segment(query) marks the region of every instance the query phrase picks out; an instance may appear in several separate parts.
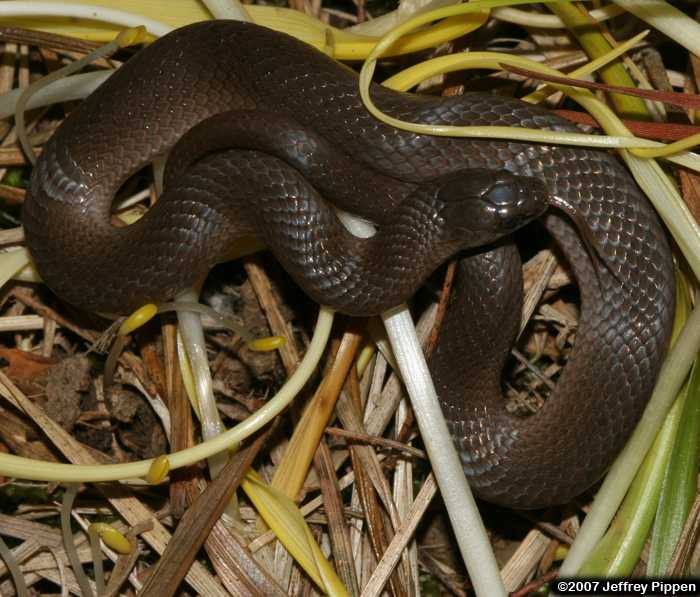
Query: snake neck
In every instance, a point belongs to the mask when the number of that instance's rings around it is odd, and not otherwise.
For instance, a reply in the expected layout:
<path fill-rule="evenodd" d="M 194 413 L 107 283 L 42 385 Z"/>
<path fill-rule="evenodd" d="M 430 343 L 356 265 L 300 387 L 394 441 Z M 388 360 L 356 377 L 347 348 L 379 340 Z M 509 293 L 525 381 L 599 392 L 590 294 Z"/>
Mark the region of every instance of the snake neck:
<path fill-rule="evenodd" d="M 366 316 L 378 314 L 409 299 L 436 267 L 459 248 L 459 243 L 445 225 L 445 204 L 436 198 L 437 189 L 429 185 L 419 188 L 393 210 L 375 236 L 365 239 L 354 236 L 340 222 L 334 210 L 298 172 L 280 160 L 257 152 L 239 152 L 233 151 L 203 160 L 203 164 L 227 161 L 226 169 L 230 175 L 233 170 L 246 182 L 245 189 L 240 188 L 228 198 L 242 206 L 255 200 L 256 209 L 248 209 L 243 217 L 249 218 L 252 227 L 299 285 L 316 301 L 349 315 Z"/>

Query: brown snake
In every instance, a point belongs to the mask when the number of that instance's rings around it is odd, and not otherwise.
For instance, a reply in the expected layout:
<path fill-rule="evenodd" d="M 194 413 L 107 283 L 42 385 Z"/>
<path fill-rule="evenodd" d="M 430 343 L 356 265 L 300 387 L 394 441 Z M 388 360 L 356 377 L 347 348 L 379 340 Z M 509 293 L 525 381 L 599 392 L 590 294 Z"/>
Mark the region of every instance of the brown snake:
<path fill-rule="evenodd" d="M 503 505 L 526 508 L 564 502 L 586 489 L 601 476 L 629 436 L 651 392 L 667 346 L 674 306 L 674 276 L 669 246 L 654 211 L 616 158 L 606 152 L 503 141 L 430 137 L 396 130 L 376 120 L 362 108 L 353 72 L 291 37 L 254 25 L 215 20 L 179 29 L 136 55 L 66 119 L 44 149 L 32 175 L 23 215 L 27 240 L 41 276 L 59 296 L 80 307 L 101 312 L 125 312 L 149 301 L 162 300 L 202 279 L 213 264 L 224 259 L 235 237 L 257 232 L 299 284 L 317 301 L 354 315 L 375 314 L 407 299 L 439 263 L 465 246 L 472 249 L 460 259 L 458 278 L 431 367 L 446 415 L 472 486 L 480 496 Z M 573 208 L 594 255 L 592 259 L 569 217 L 553 208 L 541 218 L 568 260 L 579 283 L 582 306 L 574 350 L 549 401 L 532 417 L 513 417 L 504 410 L 500 375 L 519 324 L 523 276 L 514 244 L 499 238 L 540 214 L 554 199 Z M 381 109 L 404 120 L 429 123 L 520 126 L 546 129 L 577 130 L 546 110 L 488 93 L 442 98 L 396 93 L 375 85 L 372 96 Z M 174 147 L 166 175 L 166 193 L 141 221 L 124 229 L 109 223 L 111 201 L 122 183 L 137 170 Z M 379 223 L 379 234 L 367 242 L 347 235 L 321 197 Z"/>

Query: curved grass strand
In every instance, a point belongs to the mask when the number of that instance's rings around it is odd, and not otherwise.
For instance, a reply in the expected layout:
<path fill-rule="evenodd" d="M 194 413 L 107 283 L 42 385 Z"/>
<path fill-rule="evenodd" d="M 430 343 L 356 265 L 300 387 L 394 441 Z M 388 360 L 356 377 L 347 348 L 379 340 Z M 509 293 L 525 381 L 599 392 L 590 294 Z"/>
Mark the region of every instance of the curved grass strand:
<path fill-rule="evenodd" d="M 103 564 L 99 533 L 95 525 L 90 525 L 88 528 L 88 534 L 93 563 L 93 572 L 95 579 L 95 584 L 97 596 L 99 597 L 104 594 L 105 586 L 104 566 Z"/>
<path fill-rule="evenodd" d="M 273 398 L 252 415 L 231 429 L 213 439 L 193 447 L 167 455 L 172 469 L 188 466 L 239 443 L 267 424 L 283 410 L 294 398 L 306 383 L 318 364 L 325 350 L 335 313 L 329 308 L 321 306 L 313 336 L 306 352 L 299 366 Z M 85 482 L 114 481 L 147 476 L 154 459 L 122 464 L 76 465 L 43 461 L 6 454 L 0 454 L 0 474 L 24 479 L 42 481 Z"/>
<path fill-rule="evenodd" d="M 390 116 L 382 112 L 371 102 L 367 85 L 371 76 L 370 71 L 364 72 L 360 76 L 361 94 L 369 111 L 377 118 L 390 125 L 400 129 L 422 134 L 441 136 L 500 139 L 555 144 L 562 144 L 607 149 L 638 148 L 664 148 L 665 144 L 652 140 L 635 137 L 631 134 L 603 135 L 500 126 L 463 126 L 419 124 L 401 120 Z M 404 90 L 436 74 L 447 73 L 467 69 L 482 69 L 501 70 L 501 64 L 508 64 L 548 74 L 562 76 L 561 72 L 525 58 L 494 52 L 473 52 L 466 54 L 448 55 L 436 58 L 405 70 L 384 82 L 385 85 L 395 89 Z M 563 85 L 551 83 L 552 87 L 564 91 L 577 100 L 581 97 L 585 97 L 584 90 Z M 589 96 L 596 101 L 594 95 Z"/>
<path fill-rule="evenodd" d="M 74 501 L 77 495 L 78 487 L 75 483 L 66 486 L 61 506 L 60 513 L 61 530 L 65 552 L 67 556 L 74 575 L 79 586 L 83 597 L 96 597 L 93 591 L 88 578 L 85 573 L 76 549 L 71 528 L 71 513 Z"/>
<path fill-rule="evenodd" d="M 200 314 L 189 310 L 177 310 L 178 330 L 188 357 L 188 362 L 191 369 L 195 387 L 202 438 L 207 441 L 221 435 L 226 430 L 220 417 L 213 391 L 213 382 L 207 354 L 206 345 Z M 228 453 L 220 452 L 210 456 L 207 460 L 212 479 L 217 477 L 228 461 Z M 198 299 L 198 292 L 192 290 L 182 293 L 175 302 L 181 299 L 186 303 L 196 303 Z"/>
<path fill-rule="evenodd" d="M 65 101 L 73 101 L 83 99 L 92 93 L 110 76 L 116 71 L 113 70 L 103 70 L 94 72 L 83 73 L 66 77 L 52 82 L 36 91 L 28 100 L 24 109 L 28 110 L 46 106 Z M 4 119 L 16 113 L 18 100 L 24 89 L 14 89 L 0 96 L 0 119 Z"/>
<path fill-rule="evenodd" d="M 645 158 L 651 158 L 666 157 L 683 152 L 700 144 L 700 133 L 698 133 L 665 145 L 662 147 L 645 149 L 647 148 L 632 149 L 631 151 L 637 156 Z"/>
<path fill-rule="evenodd" d="M 117 335 L 113 342 L 104 365 L 103 376 L 103 388 L 105 392 L 108 392 L 114 382 L 114 376 L 119 359 L 125 347 L 129 340 L 129 336 Z"/>
<path fill-rule="evenodd" d="M 38 90 L 79 70 L 97 60 L 113 53 L 118 49 L 139 43 L 144 39 L 145 29 L 141 26 L 126 30 L 117 35 L 114 40 L 94 50 L 82 58 L 71 63 L 43 77 L 23 90 L 16 102 L 15 111 L 15 118 L 18 137 L 24 152 L 31 164 L 36 164 L 36 155 L 30 143 L 26 129 L 24 116 L 26 107 L 29 100 Z M 0 15 L 2 12 L 2 5 L 0 5 Z"/>
<path fill-rule="evenodd" d="M 0 535 L 0 557 L 4 562 L 14 585 L 17 597 L 29 597 L 28 589 L 18 562 L 8 545 Z"/>

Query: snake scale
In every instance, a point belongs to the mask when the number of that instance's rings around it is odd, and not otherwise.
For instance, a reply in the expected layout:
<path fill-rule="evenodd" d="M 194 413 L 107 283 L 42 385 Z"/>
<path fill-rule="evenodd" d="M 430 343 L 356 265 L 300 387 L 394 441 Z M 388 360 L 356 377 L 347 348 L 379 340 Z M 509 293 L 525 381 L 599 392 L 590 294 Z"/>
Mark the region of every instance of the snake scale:
<path fill-rule="evenodd" d="M 439 264 L 462 248 L 456 282 L 431 367 L 445 414 L 471 484 L 480 497 L 509 507 L 530 508 L 566 502 L 598 480 L 624 444 L 647 402 L 667 347 L 673 314 L 675 280 L 669 244 L 655 213 L 617 158 L 607 152 L 488 139 L 480 140 L 424 136 L 391 128 L 371 117 L 361 105 L 355 73 L 298 40 L 260 26 L 228 21 L 211 21 L 178 29 L 135 55 L 100 88 L 68 116 L 47 144 L 31 176 L 23 214 L 26 238 L 40 274 L 57 295 L 79 307 L 105 313 L 125 312 L 146 302 L 163 300 L 202 279 L 212 265 L 224 259 L 235 237 L 252 232 L 259 234 L 294 278 L 316 300 L 354 316 L 378 313 L 407 299 Z M 522 276 L 519 255 L 507 234 L 538 215 L 558 244 L 578 281 L 582 305 L 574 349 L 552 395 L 533 417 L 513 417 L 504 409 L 501 373 L 519 325 L 522 299 Z M 404 120 L 426 123 L 517 126 L 556 130 L 577 130 L 548 111 L 510 98 L 472 92 L 459 97 L 432 97 L 400 93 L 374 85 L 372 95 L 381 110 Z M 110 225 L 110 206 L 121 183 L 149 162 L 171 150 L 163 197 L 138 223 L 120 229 Z M 380 232 L 371 240 L 358 240 L 346 233 L 325 200 L 377 222 Z M 554 198 L 574 209 L 583 235 L 564 212 L 549 206 Z"/>

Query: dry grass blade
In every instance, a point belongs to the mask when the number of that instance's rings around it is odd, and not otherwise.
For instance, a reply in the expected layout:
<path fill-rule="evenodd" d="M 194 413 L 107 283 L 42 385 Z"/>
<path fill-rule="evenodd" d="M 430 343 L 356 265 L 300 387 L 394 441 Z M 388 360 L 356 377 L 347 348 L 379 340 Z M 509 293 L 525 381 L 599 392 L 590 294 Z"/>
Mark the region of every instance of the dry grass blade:
<path fill-rule="evenodd" d="M 44 318 L 34 315 L 27 315 L 23 316 L 16 316 L 0 317 L 0 332 L 19 331 L 40 330 L 44 328 L 45 321 Z"/>
<path fill-rule="evenodd" d="M 205 549 L 217 574 L 228 591 L 236 597 L 286 597 L 286 593 L 267 570 L 257 561 L 234 529 L 226 527 L 219 519 L 212 529 L 205 543 Z"/>
<path fill-rule="evenodd" d="M 18 563 L 13 554 L 0 534 L 0 557 L 4 562 L 9 571 L 17 593 L 19 597 L 28 597 L 28 592 L 24 577 Z"/>
<path fill-rule="evenodd" d="M 340 392 L 361 342 L 361 337 L 358 333 L 348 332 L 343 335 L 337 354 L 329 371 L 314 396 L 305 409 L 303 414 L 286 449 L 284 458 L 277 468 L 273 480 L 272 485 L 293 499 L 297 496 L 303 485 L 316 449 L 331 416 Z"/>
<path fill-rule="evenodd" d="M 393 490 L 393 496 L 400 522 L 404 522 L 409 513 L 414 500 L 414 466 L 411 460 L 399 456 L 394 467 Z M 411 541 L 403 552 L 401 564 L 406 573 L 408 587 L 410 594 L 420 595 L 420 582 L 418 566 L 418 549 L 415 541 Z M 404 399 L 399 405 L 395 417 L 396 436 L 402 440 L 410 435 L 415 420 L 413 411 L 409 405 L 408 400 Z"/>
<path fill-rule="evenodd" d="M 162 326 L 166 375 L 166 390 L 165 394 L 171 414 L 171 451 L 178 451 L 193 446 L 195 442 L 194 433 L 194 424 L 191 407 L 186 394 L 177 358 L 177 330 L 175 324 L 167 323 Z M 195 467 L 185 467 L 171 472 L 169 488 L 171 513 L 177 519 L 182 517 L 187 507 L 187 495 L 197 490 L 198 482 L 201 478 L 201 472 Z"/>
<path fill-rule="evenodd" d="M 115 597 L 119 594 L 120 588 L 126 581 L 141 554 L 136 539 L 137 535 L 152 529 L 150 521 L 148 521 L 129 529 L 125 536 L 131 547 L 130 553 L 125 555 L 120 555 L 112 571 L 103 596 L 99 597 Z"/>
<path fill-rule="evenodd" d="M 173 594 L 191 566 L 197 553 L 214 525 L 221 515 L 269 434 L 261 434 L 250 447 L 242 450 L 232 457 L 221 472 L 189 508 L 180 522 L 158 564 L 140 593 L 144 597 L 152 597 Z"/>
<path fill-rule="evenodd" d="M 439 332 L 447 310 L 456 274 L 457 263 L 454 259 L 448 265 L 443 282 L 441 290 L 440 297 L 435 318 L 425 350 L 427 359 L 431 356 L 437 345 L 439 337 Z"/>
<path fill-rule="evenodd" d="M 24 240 L 24 233 L 21 227 L 10 229 L 0 231 L 0 245 L 2 246 L 22 243 Z"/>
<path fill-rule="evenodd" d="M 273 289 L 269 278 L 257 257 L 253 256 L 246 258 L 244 267 L 268 321 L 273 334 L 284 337 L 287 341 L 278 351 L 288 375 L 292 373 L 300 361 L 300 353 L 293 341 L 294 335 L 291 326 L 282 313 L 280 302 Z"/>
<path fill-rule="evenodd" d="M 71 588 L 78 590 L 78 585 L 72 572 L 61 572 L 68 564 L 68 558 L 63 548 L 63 540 L 60 531 L 46 525 L 0 514 L 0 534 L 23 540 L 21 544 L 12 549 L 12 553 L 16 560 L 21 564 L 26 583 L 30 585 L 42 578 L 59 581 L 59 587 L 66 579 L 61 577 L 68 574 Z M 85 534 L 79 533 L 73 537 L 81 563 L 90 563 L 93 559 Z M 7 572 L 6 565 L 0 561 L 0 576 L 4 576 Z M 8 595 L 12 592 L 0 584 L 0 595 Z M 58 568 L 58 575 L 54 575 L 54 568 Z"/>
<path fill-rule="evenodd" d="M 316 452 L 315 461 L 315 466 L 318 472 L 324 507 L 328 520 L 329 532 L 333 556 L 338 573 L 348 591 L 354 596 L 359 595 L 359 585 L 353 563 L 352 550 L 348 528 L 345 523 L 345 514 L 331 453 L 325 442 L 321 441 Z"/>
<path fill-rule="evenodd" d="M 67 555 L 73 572 L 79 584 L 81 593 L 85 597 L 95 597 L 97 593 L 101 592 L 100 582 L 96 580 L 94 583 L 88 578 L 83 569 L 73 540 L 73 536 L 71 530 L 71 513 L 78 490 L 78 486 L 72 484 L 67 487 L 64 493 L 63 502 L 60 514 L 61 526 L 63 537 L 64 548 Z M 93 558 L 96 556 L 93 550 Z M 98 577 L 97 571 L 94 577 Z M 92 584 L 96 585 L 93 590 Z M 99 563 L 101 569 L 101 560 Z"/>
<path fill-rule="evenodd" d="M 426 509 L 437 492 L 437 485 L 432 474 L 427 478 L 416 497 L 406 518 L 397 530 L 396 534 L 380 560 L 371 579 L 363 590 L 362 597 L 376 597 L 380 594 L 387 581 L 389 575 L 398 562 L 401 554 L 410 540 Z"/>
<path fill-rule="evenodd" d="M 549 284 L 558 262 L 556 256 L 550 251 L 543 251 L 531 259 L 525 266 L 525 295 L 523 304 L 522 315 L 519 334 L 523 333 L 541 300 L 542 297 Z M 532 272 L 528 276 L 528 267 L 530 264 Z"/>
<path fill-rule="evenodd" d="M 518 547 L 516 551 L 501 571 L 501 575 L 505 586 L 508 591 L 515 591 L 527 581 L 536 569 L 546 550 L 552 540 L 547 537 L 537 529 L 532 529 Z"/>
<path fill-rule="evenodd" d="M 690 562 L 698 548 L 698 540 L 700 537 L 700 496 L 696 496 L 681 534 L 668 566 L 666 573 L 669 577 L 681 577 L 687 574 L 695 575 L 698 569 L 688 570 Z"/>
<path fill-rule="evenodd" d="M 27 164 L 26 158 L 21 150 L 13 147 L 0 147 L 0 168 L 4 168 L 10 166 L 18 166 Z M 38 155 L 41 152 L 37 152 Z"/>
<path fill-rule="evenodd" d="M 681 186 L 682 196 L 694 218 L 700 222 L 700 177 L 694 173 L 684 170 L 680 170 L 679 175 Z"/>
<path fill-rule="evenodd" d="M 328 427 L 325 431 L 327 434 L 352 440 L 355 443 L 364 443 L 372 445 L 379 448 L 387 448 L 401 452 L 408 456 L 423 459 L 427 457 L 424 451 L 401 442 L 382 437 L 372 436 L 366 434 L 335 427 Z"/>
<path fill-rule="evenodd" d="M 558 573 L 554 571 L 530 582 L 517 591 L 511 593 L 510 597 L 528 597 L 538 592 L 547 583 L 553 580 L 557 577 Z"/>
<path fill-rule="evenodd" d="M 81 337 L 91 343 L 98 339 L 98 335 L 93 332 L 75 324 L 69 319 L 43 303 L 28 288 L 16 287 L 12 293 L 15 298 L 30 308 L 42 317 L 56 321 L 56 323 Z"/>
<path fill-rule="evenodd" d="M 380 506 L 377 492 L 364 466 L 365 462 L 360 455 L 364 447 L 354 446 L 350 451 L 359 499 L 365 514 L 365 519 L 371 545 L 375 555 L 378 560 L 383 556 L 387 549 L 393 533 L 388 519 Z M 393 595 L 398 596 L 407 595 L 407 587 L 400 575 L 399 571 L 392 566 L 389 572 L 392 573 L 388 580 Z"/>
<path fill-rule="evenodd" d="M 350 454 L 356 481 L 356 486 L 365 516 L 372 547 L 378 560 L 385 552 L 394 534 L 393 529 L 399 526 L 399 518 L 390 489 L 375 451 L 371 446 L 350 445 Z M 347 429 L 362 433 L 364 428 L 351 400 L 346 394 L 342 394 L 337 409 L 340 420 Z M 399 569 L 391 578 L 390 583 L 395 594 L 407 594 L 406 570 Z M 379 499 L 384 506 L 385 510 L 380 507 Z M 389 515 L 388 519 L 385 512 Z"/>
<path fill-rule="evenodd" d="M 41 32 L 18 27 L 4 26 L 0 28 L 0 41 L 7 42 L 39 46 L 56 50 L 60 50 L 84 53 L 88 53 L 100 45 L 96 43 L 80 40 L 75 38 L 58 34 Z"/>
<path fill-rule="evenodd" d="M 7 203 L 11 205 L 20 205 L 24 202 L 26 191 L 20 188 L 3 184 L 0 184 L 0 199 Z"/>

